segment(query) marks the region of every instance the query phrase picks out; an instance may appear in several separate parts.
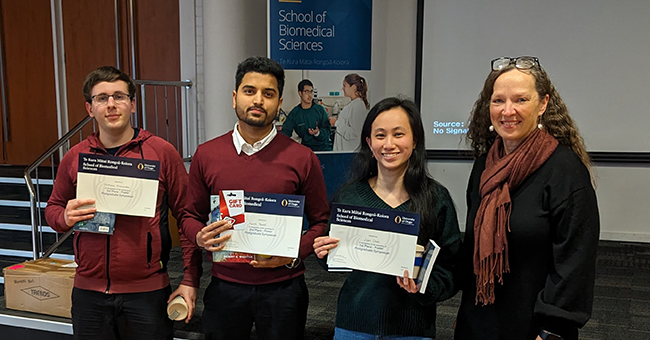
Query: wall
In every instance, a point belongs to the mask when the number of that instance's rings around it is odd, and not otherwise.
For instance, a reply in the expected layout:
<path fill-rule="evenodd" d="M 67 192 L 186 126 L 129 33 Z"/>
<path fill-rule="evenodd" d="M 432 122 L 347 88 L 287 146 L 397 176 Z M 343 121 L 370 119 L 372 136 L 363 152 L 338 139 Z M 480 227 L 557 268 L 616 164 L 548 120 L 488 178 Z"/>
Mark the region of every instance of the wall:
<path fill-rule="evenodd" d="M 202 142 L 231 130 L 237 120 L 232 109 L 232 99 L 231 92 L 234 87 L 234 74 L 238 62 L 249 56 L 258 55 L 266 55 L 267 9 L 266 0 L 249 0 L 245 1 L 225 0 L 225 1 L 203 1 L 204 74 L 205 78 L 205 112 L 204 117 L 205 137 Z M 372 104 L 387 96 L 402 93 L 410 97 L 414 96 L 414 77 L 415 51 L 410 46 L 415 46 L 416 18 L 416 0 L 373 0 L 372 72 L 357 72 L 365 77 L 369 84 L 369 99 Z M 288 111 L 299 103 L 296 85 L 304 77 L 313 79 L 321 97 L 331 91 L 341 91 L 343 76 L 354 71 L 303 71 L 292 70 L 286 72 L 283 109 Z"/>
<path fill-rule="evenodd" d="M 245 6 L 238 0 L 219 1 L 219 3 L 205 1 L 203 10 L 205 61 L 205 119 L 205 139 L 215 137 L 231 129 L 236 119 L 231 108 L 232 103 L 231 92 L 234 86 L 234 74 L 237 63 L 249 55 L 266 55 L 266 0 L 248 0 Z M 372 104 L 384 97 L 401 93 L 411 97 L 414 95 L 416 12 L 416 0 L 374 0 L 373 21 L 373 41 L 372 72 L 368 76 Z M 598 164 L 594 167 L 601 218 L 601 239 L 614 240 L 650 242 L 650 233 L 646 225 L 650 218 L 650 209 L 643 209 L 650 200 L 650 195 L 645 188 L 650 188 L 650 178 L 647 166 L 614 164 L 610 165 Z M 472 161 L 431 161 L 428 166 L 432 175 L 449 189 L 456 204 L 460 223 L 464 231 L 466 209 L 465 204 L 465 191 Z M 319 76 L 318 89 L 322 93 L 340 88 L 345 71 L 320 76 L 316 71 L 306 71 L 306 77 Z M 285 110 L 299 103 L 294 85 L 302 78 L 302 71 L 289 71 L 287 75 L 287 84 L 285 88 Z M 474 97 L 466 100 L 474 101 Z"/>
<path fill-rule="evenodd" d="M 237 64 L 249 56 L 266 56 L 266 11 L 267 5 L 265 0 L 225 0 L 223 1 L 203 1 L 203 7 L 204 87 L 204 117 L 205 137 L 202 141 L 208 140 L 220 135 L 232 129 L 236 121 L 236 117 L 232 108 L 232 92 L 234 88 L 234 80 Z"/>
<path fill-rule="evenodd" d="M 648 229 L 648 222 L 650 215 L 646 206 L 650 199 L 650 192 L 646 189 L 650 187 L 650 182 L 647 165 L 598 164 L 592 168 L 596 183 L 596 189 L 600 213 L 601 233 L 601 239 L 608 240 L 643 242 L 650 242 L 650 233 Z M 456 204 L 461 230 L 465 230 L 466 207 L 465 196 L 466 185 L 472 165 L 472 161 L 431 161 L 428 168 L 433 177 L 448 188 Z"/>

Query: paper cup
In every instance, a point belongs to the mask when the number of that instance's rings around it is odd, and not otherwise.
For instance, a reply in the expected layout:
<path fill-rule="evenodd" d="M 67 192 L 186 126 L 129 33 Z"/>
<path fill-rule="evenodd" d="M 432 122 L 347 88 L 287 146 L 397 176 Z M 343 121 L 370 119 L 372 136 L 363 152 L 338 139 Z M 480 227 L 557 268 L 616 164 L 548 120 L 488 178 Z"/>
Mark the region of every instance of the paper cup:
<path fill-rule="evenodd" d="M 188 314 L 188 307 L 183 297 L 179 295 L 176 297 L 168 304 L 167 311 L 169 318 L 176 321 L 184 320 Z"/>

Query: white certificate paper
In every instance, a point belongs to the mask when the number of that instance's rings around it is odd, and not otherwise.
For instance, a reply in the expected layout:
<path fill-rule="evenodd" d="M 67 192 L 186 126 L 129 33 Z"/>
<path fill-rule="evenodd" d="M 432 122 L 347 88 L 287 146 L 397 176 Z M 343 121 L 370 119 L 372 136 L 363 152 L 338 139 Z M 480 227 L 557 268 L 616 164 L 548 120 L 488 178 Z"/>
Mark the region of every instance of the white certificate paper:
<path fill-rule="evenodd" d="M 117 157 L 105 155 L 87 154 L 79 154 L 77 181 L 77 199 L 95 199 L 95 206 L 97 211 L 124 215 L 151 217 L 155 216 L 158 191 L 158 181 L 161 162 L 149 160 Z"/>
<path fill-rule="evenodd" d="M 332 207 L 329 236 L 340 240 L 337 247 L 331 250 L 328 256 L 327 264 L 330 269 L 336 270 L 342 268 L 347 268 L 398 276 L 404 276 L 404 270 L 409 270 L 409 276 L 413 278 L 413 271 L 417 238 L 419 227 L 419 214 L 338 204 L 334 203 Z"/>
<path fill-rule="evenodd" d="M 304 196 L 296 195 L 244 192 L 245 228 L 241 230 L 229 230 L 222 234 L 232 234 L 231 239 L 226 242 L 224 250 L 274 256 L 293 257 L 298 257 L 303 223 Z"/>

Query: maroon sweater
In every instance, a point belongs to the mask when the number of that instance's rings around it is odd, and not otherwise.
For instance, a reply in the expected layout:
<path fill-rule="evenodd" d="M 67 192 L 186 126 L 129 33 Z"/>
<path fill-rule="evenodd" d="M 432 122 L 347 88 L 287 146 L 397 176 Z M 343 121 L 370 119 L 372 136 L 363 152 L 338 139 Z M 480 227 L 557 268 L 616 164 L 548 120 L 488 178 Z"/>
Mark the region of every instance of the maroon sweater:
<path fill-rule="evenodd" d="M 278 134 L 265 148 L 250 156 L 243 153 L 237 155 L 231 131 L 199 146 L 192 160 L 190 172 L 186 205 L 186 214 L 182 222 L 183 232 L 188 239 L 195 241 L 197 233 L 206 225 L 210 211 L 210 195 L 218 194 L 220 190 L 241 190 L 257 192 L 305 195 L 305 211 L 310 228 L 302 235 L 299 254 L 302 260 L 313 252 L 313 242 L 315 238 L 324 234 L 329 215 L 329 206 L 320 162 L 310 149 L 295 142 L 282 134 Z M 300 275 L 306 270 L 303 264 L 294 269 L 289 269 L 284 266 L 270 269 L 254 268 L 248 264 L 234 263 L 212 263 L 212 275 L 228 281 L 246 284 L 263 284 L 283 281 Z"/>
<path fill-rule="evenodd" d="M 115 228 L 113 236 L 83 232 L 74 233 L 75 259 L 78 265 L 74 284 L 77 288 L 110 293 L 133 293 L 157 290 L 169 286 L 169 278 L 166 271 L 166 266 L 171 246 L 167 217 L 170 208 L 174 217 L 181 220 L 183 213 L 183 205 L 187 182 L 187 173 L 179 154 L 171 144 L 145 130 L 140 130 L 139 136 L 120 147 L 115 156 L 160 161 L 160 170 L 156 214 L 153 218 L 120 215 L 116 215 Z M 71 228 L 65 224 L 64 213 L 67 202 L 76 197 L 78 158 L 79 153 L 90 153 L 107 154 L 96 133 L 67 151 L 61 162 L 53 190 L 45 210 L 45 216 L 50 226 L 58 232 L 65 232 Z M 183 284 L 199 287 L 199 268 L 190 269 L 192 257 L 200 259 L 201 255 L 195 244 L 189 241 L 181 234 L 186 269 Z M 194 277 L 187 276 L 189 272 L 194 273 Z"/>

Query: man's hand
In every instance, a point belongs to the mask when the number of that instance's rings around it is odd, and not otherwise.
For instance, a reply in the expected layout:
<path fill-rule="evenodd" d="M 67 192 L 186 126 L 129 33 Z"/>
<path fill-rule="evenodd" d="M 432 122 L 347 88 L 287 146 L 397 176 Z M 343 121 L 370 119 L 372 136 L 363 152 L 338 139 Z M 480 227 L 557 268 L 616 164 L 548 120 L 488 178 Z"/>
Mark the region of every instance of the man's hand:
<path fill-rule="evenodd" d="M 224 220 L 222 220 L 213 223 L 201 229 L 196 235 L 196 244 L 200 247 L 212 252 L 221 251 L 225 246 L 225 242 L 231 238 L 231 234 L 226 235 L 216 238 L 215 237 L 223 232 L 233 228 L 232 224 L 231 224 Z"/>
<path fill-rule="evenodd" d="M 406 270 L 405 269 L 403 278 L 398 276 L 396 277 L 398 285 L 410 293 L 417 293 L 418 291 L 417 285 L 416 285 L 414 280 L 409 278 L 408 270 Z"/>
<path fill-rule="evenodd" d="M 316 127 L 312 129 L 313 128 L 308 128 L 308 132 L 309 134 L 314 136 L 318 136 L 319 134 L 318 122 L 316 122 Z"/>
<path fill-rule="evenodd" d="M 322 259 L 328 254 L 330 250 L 338 246 L 339 239 L 333 238 L 328 237 L 330 236 L 321 236 L 323 237 L 318 237 L 314 240 L 313 249 L 314 247 L 314 252 L 318 258 Z"/>
<path fill-rule="evenodd" d="M 177 296 L 182 296 L 186 303 L 188 307 L 188 313 L 184 323 L 188 323 L 192 317 L 195 310 L 195 307 L 198 289 L 193 287 L 181 284 L 170 296 L 167 302 L 168 304 Z"/>
<path fill-rule="evenodd" d="M 274 268 L 286 265 L 292 262 L 293 258 L 286 257 L 272 256 L 267 258 L 262 256 L 256 255 L 254 260 L 249 264 L 255 268 Z"/>
<path fill-rule="evenodd" d="M 68 201 L 64 213 L 64 219 L 67 226 L 71 227 L 77 222 L 87 220 L 93 218 L 97 208 L 76 209 L 82 206 L 95 204 L 95 199 L 82 199 L 80 200 L 74 199 Z"/>

